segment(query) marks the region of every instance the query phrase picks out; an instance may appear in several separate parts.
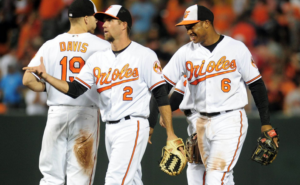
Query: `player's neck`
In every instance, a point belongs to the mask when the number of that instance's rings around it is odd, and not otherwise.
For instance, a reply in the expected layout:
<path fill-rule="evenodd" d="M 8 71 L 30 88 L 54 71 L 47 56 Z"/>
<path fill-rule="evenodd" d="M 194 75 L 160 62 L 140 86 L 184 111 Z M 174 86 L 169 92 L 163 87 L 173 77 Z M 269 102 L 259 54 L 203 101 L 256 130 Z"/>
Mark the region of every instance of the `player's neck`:
<path fill-rule="evenodd" d="M 70 30 L 67 32 L 70 34 L 76 34 L 87 33 L 88 31 L 86 28 L 80 25 L 76 26 L 71 26 Z"/>
<path fill-rule="evenodd" d="M 212 45 L 218 41 L 220 37 L 220 34 L 219 34 L 214 31 L 210 32 L 208 32 L 207 39 L 202 43 L 200 44 L 204 46 L 208 46 Z"/>
<path fill-rule="evenodd" d="M 127 47 L 131 42 L 131 40 L 127 37 L 122 38 L 124 39 L 117 39 L 112 42 L 111 43 L 111 47 L 113 51 L 119 51 Z"/>

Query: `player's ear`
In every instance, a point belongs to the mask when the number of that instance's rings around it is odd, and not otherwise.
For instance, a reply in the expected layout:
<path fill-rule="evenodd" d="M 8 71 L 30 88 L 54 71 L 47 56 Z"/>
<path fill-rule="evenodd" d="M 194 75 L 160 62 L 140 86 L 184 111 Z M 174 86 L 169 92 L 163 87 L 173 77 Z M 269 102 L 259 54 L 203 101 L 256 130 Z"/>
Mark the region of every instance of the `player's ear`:
<path fill-rule="evenodd" d="M 85 16 L 84 19 L 85 24 L 87 25 L 89 20 L 88 21 L 88 16 Z"/>
<path fill-rule="evenodd" d="M 206 29 L 208 29 L 210 25 L 211 24 L 209 20 L 205 20 L 203 23 L 203 27 Z"/>
<path fill-rule="evenodd" d="M 127 22 L 122 22 L 123 28 L 121 29 L 126 30 L 127 30 L 128 24 Z"/>

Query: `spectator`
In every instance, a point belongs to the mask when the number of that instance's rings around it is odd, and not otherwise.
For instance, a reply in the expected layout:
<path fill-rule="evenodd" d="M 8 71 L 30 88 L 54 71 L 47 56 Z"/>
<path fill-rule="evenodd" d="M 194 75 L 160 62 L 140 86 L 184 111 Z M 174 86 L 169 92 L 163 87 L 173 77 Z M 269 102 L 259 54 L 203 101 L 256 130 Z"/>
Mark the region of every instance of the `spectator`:
<path fill-rule="evenodd" d="M 47 102 L 47 96 L 46 92 L 36 92 L 29 90 L 27 90 L 25 97 L 26 107 L 26 111 L 27 115 L 46 115 L 47 111 L 46 100 Z"/>
<path fill-rule="evenodd" d="M 8 71 L 8 66 L 11 65 L 16 65 L 17 63 L 16 53 L 15 49 L 11 49 L 9 53 L 5 55 L 4 55 L 0 61 L 0 70 L 1 72 L 0 79 L 7 75 Z"/>
<path fill-rule="evenodd" d="M 182 16 L 186 8 L 186 7 L 182 5 L 184 4 L 183 0 L 169 0 L 167 4 L 167 6 L 165 10 L 164 9 L 163 21 L 169 34 L 172 35 L 174 35 L 176 32 L 175 24 L 177 23 L 179 19 L 182 19 Z"/>
<path fill-rule="evenodd" d="M 42 20 L 42 36 L 45 41 L 46 41 L 55 37 L 58 33 L 58 20 L 57 20 L 59 15 L 65 6 L 65 2 L 62 0 L 41 0 L 40 6 L 39 9 L 39 14 Z"/>
<path fill-rule="evenodd" d="M 8 71 L 7 75 L 2 78 L 0 82 L 0 90 L 2 91 L 3 95 L 3 103 L 5 103 L 6 104 L 8 108 L 19 108 L 21 103 L 22 97 L 22 95 L 21 95 L 23 87 L 22 82 L 22 75 L 18 72 L 16 70 L 16 65 L 14 65 L 10 64 L 8 67 Z"/>
<path fill-rule="evenodd" d="M 231 26 L 235 19 L 235 14 L 231 5 L 225 2 L 225 0 L 220 0 L 218 4 L 215 5 L 212 9 L 212 10 L 214 14 L 214 27 L 218 33 L 225 34 L 227 34 L 229 30 L 230 26 Z"/>
<path fill-rule="evenodd" d="M 300 87 L 298 84 L 298 87 L 292 91 L 286 96 L 285 101 L 285 114 L 290 115 L 300 115 Z"/>
<path fill-rule="evenodd" d="M 151 25 L 152 19 L 155 14 L 155 8 L 152 2 L 148 0 L 139 0 L 135 2 L 130 9 L 130 11 L 132 15 L 134 23 L 132 27 L 133 36 L 137 38 L 139 40 L 144 40 L 147 32 L 149 31 Z"/>

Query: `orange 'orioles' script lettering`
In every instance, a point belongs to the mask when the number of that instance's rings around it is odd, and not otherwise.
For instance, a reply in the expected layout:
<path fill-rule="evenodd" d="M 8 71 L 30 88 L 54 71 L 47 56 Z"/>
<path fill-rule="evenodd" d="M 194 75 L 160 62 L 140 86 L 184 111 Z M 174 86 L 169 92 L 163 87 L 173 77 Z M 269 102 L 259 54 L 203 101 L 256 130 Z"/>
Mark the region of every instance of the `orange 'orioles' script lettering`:
<path fill-rule="evenodd" d="M 188 79 L 186 80 L 191 81 L 191 80 L 194 76 L 195 78 L 199 77 L 201 78 L 199 78 L 189 84 L 195 85 L 209 78 L 232 72 L 234 72 L 236 69 L 236 64 L 235 60 L 229 61 L 230 60 L 226 60 L 226 56 L 222 56 L 217 63 L 214 61 L 210 61 L 207 66 L 206 69 L 203 69 L 205 62 L 205 60 L 203 60 L 200 66 L 198 65 L 192 65 L 194 64 L 190 61 L 187 61 L 186 64 L 186 68 L 189 73 Z M 213 73 L 211 72 L 216 71 L 216 73 L 212 74 L 206 75 L 206 73 Z M 223 70 L 225 71 L 220 72 L 218 71 Z M 200 77 L 202 76 L 204 76 L 204 77 Z"/>
<path fill-rule="evenodd" d="M 70 51 L 79 52 L 86 53 L 88 46 L 88 44 L 87 43 L 83 43 L 76 41 L 77 42 L 73 41 L 68 41 L 70 42 L 65 43 L 67 42 L 60 42 L 59 44 L 61 53 L 62 52 L 66 51 Z"/>
<path fill-rule="evenodd" d="M 139 75 L 138 68 L 133 68 L 135 69 L 129 68 L 129 64 L 126 64 L 121 70 L 117 69 L 113 69 L 115 70 L 112 72 L 112 68 L 109 68 L 109 70 L 106 74 L 106 72 L 101 72 L 101 70 L 98 66 L 93 69 L 93 73 L 96 78 L 96 84 L 104 85 L 107 84 L 108 86 L 97 89 L 98 92 L 100 93 L 106 90 L 111 89 L 111 87 L 124 83 L 137 80 L 139 79 Z M 108 81 L 108 80 L 111 74 L 111 81 Z M 118 82 L 113 83 L 113 82 L 119 80 L 123 80 Z"/>

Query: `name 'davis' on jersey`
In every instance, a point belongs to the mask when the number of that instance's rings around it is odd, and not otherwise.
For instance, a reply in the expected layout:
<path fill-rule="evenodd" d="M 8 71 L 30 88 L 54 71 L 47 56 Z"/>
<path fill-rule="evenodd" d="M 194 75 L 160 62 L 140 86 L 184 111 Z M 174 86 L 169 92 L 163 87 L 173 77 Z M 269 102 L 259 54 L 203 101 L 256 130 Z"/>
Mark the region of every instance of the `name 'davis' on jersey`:
<path fill-rule="evenodd" d="M 205 69 L 203 70 L 205 62 L 205 60 L 203 60 L 201 66 L 197 65 L 194 65 L 191 61 L 187 61 L 186 64 L 186 68 L 189 73 L 188 81 L 192 81 L 190 80 L 194 77 L 196 78 L 199 76 L 203 76 L 207 74 L 205 73 L 211 73 L 214 71 L 218 72 L 219 71 L 223 69 L 224 71 L 222 72 L 211 74 L 213 76 L 208 76 L 211 77 L 216 76 L 228 73 L 233 72 L 236 70 L 236 64 L 235 60 L 232 60 L 231 62 L 228 60 L 226 60 L 226 56 L 222 56 L 216 64 L 215 61 L 210 61 L 206 68 L 206 71 Z M 227 70 L 230 68 L 232 70 Z M 208 77 L 207 75 L 206 78 Z M 192 84 L 195 85 L 197 84 Z"/>
<path fill-rule="evenodd" d="M 127 80 L 123 80 L 124 83 L 130 81 L 136 80 L 140 77 L 139 76 L 138 68 L 133 68 L 135 69 L 129 68 L 129 64 L 126 64 L 121 70 L 117 69 L 114 69 L 113 73 L 110 72 L 112 72 L 112 68 L 109 68 L 108 72 L 101 72 L 101 70 L 98 66 L 93 69 L 93 73 L 96 78 L 96 83 L 97 85 L 99 81 L 100 83 L 100 85 L 106 84 L 110 84 L 114 81 L 121 80 L 124 78 L 128 79 L 131 77 L 133 77 L 133 79 Z M 111 79 L 110 77 L 111 75 Z"/>
<path fill-rule="evenodd" d="M 66 51 L 70 51 L 79 52 L 86 53 L 88 45 L 87 43 L 84 43 L 76 41 L 68 41 L 66 45 L 66 42 L 61 42 L 59 43 L 60 47 L 60 51 L 62 52 Z"/>

